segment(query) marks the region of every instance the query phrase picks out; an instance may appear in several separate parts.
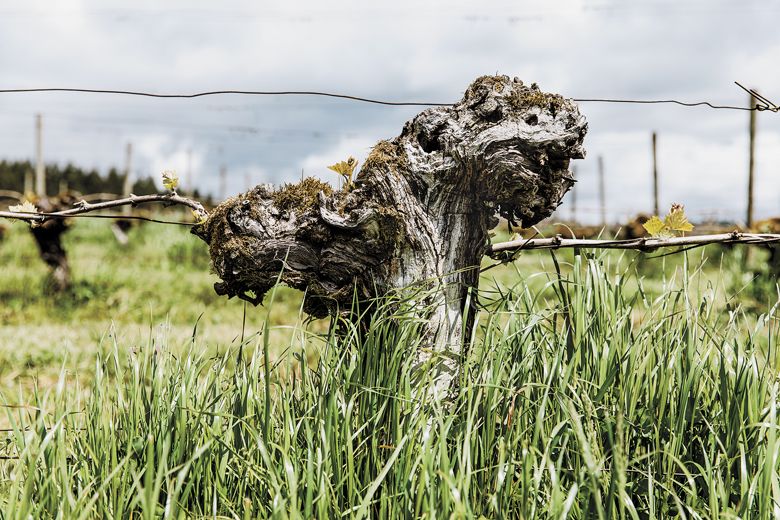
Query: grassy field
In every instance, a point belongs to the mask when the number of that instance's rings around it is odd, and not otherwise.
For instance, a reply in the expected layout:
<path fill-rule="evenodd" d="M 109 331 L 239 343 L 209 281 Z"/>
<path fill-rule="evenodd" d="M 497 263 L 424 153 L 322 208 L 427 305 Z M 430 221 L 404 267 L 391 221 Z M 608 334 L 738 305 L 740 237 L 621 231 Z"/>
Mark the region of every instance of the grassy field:
<path fill-rule="evenodd" d="M 527 252 L 514 264 L 484 271 L 478 333 L 465 362 L 458 396 L 445 404 L 426 401 L 425 381 L 413 381 L 409 364 L 419 340 L 416 312 L 400 303 L 380 310 L 366 335 L 323 321 L 309 322 L 299 313 L 301 294 L 281 287 L 258 309 L 215 296 L 205 246 L 182 227 L 145 225 L 132 229 L 129 247 L 117 245 L 106 222 L 83 219 L 66 235 L 73 269 L 74 286 L 66 295 L 47 292 L 46 270 L 24 225 L 13 225 L 0 247 L 0 427 L 0 518 L 186 517 L 261 518 L 599 518 L 780 518 L 777 322 L 777 280 L 763 271 L 764 251 L 710 248 L 670 256 L 610 253 L 590 255 L 557 254 L 561 277 L 549 252 Z"/>
<path fill-rule="evenodd" d="M 47 267 L 40 259 L 33 239 L 23 224 L 12 225 L 0 247 L 0 263 L 3 267 L 0 295 L 0 391 L 6 393 L 20 385 L 28 388 L 33 379 L 55 381 L 63 365 L 76 376 L 94 371 L 95 356 L 109 348 L 117 337 L 127 349 L 146 344 L 150 338 L 168 338 L 178 348 L 189 344 L 196 329 L 198 344 L 216 354 L 240 342 L 242 331 L 247 338 L 261 329 L 267 316 L 266 310 L 249 306 L 245 314 L 243 302 L 217 296 L 211 286 L 218 279 L 210 273 L 207 247 L 184 227 L 145 224 L 131 228 L 129 245 L 124 247 L 117 243 L 107 221 L 82 219 L 64 236 L 73 274 L 73 287 L 64 294 L 54 294 L 47 290 Z M 291 336 L 290 326 L 295 326 L 301 294 L 283 287 L 278 293 L 270 318 L 275 344 L 285 344 Z M 325 330 L 328 323 L 319 323 L 314 330 Z"/>

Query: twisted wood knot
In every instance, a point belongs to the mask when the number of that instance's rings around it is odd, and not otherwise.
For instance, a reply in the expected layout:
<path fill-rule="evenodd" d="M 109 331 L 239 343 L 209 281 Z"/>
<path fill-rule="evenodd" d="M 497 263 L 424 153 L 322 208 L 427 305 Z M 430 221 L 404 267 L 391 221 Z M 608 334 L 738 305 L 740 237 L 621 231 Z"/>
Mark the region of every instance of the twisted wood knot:
<path fill-rule="evenodd" d="M 461 285 L 476 286 L 477 276 L 469 268 L 479 264 L 488 242 L 488 232 L 501 215 L 515 225 L 531 226 L 551 214 L 574 181 L 568 169 L 570 159 L 584 157 L 583 141 L 588 125 L 573 101 L 505 76 L 483 76 L 474 81 L 457 104 L 426 109 L 405 124 L 399 136 L 376 144 L 349 189 L 335 190 L 312 178 L 277 190 L 261 186 L 221 203 L 194 232 L 209 243 L 214 269 L 222 280 L 216 288 L 219 293 L 256 302 L 278 280 L 307 292 L 307 311 L 321 316 L 358 298 L 372 297 L 418 280 L 458 273 L 454 277 Z"/>

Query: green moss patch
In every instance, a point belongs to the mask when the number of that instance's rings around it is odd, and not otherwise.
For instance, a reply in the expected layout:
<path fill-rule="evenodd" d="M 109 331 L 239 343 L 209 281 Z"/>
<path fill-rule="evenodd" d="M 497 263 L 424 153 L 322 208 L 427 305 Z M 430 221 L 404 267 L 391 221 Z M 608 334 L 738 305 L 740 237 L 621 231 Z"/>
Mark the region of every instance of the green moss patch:
<path fill-rule="evenodd" d="M 559 94 L 552 94 L 543 92 L 534 84 L 532 88 L 514 92 L 509 100 L 510 104 L 516 108 L 525 107 L 536 106 L 550 111 L 554 114 L 561 109 L 569 106 L 570 101 Z"/>
<path fill-rule="evenodd" d="M 386 140 L 382 140 L 377 143 L 369 154 L 360 173 L 366 172 L 376 169 L 386 169 L 396 170 L 408 167 L 407 158 L 400 144 L 394 141 Z"/>
<path fill-rule="evenodd" d="M 480 91 L 484 93 L 484 89 L 500 92 L 505 86 L 511 82 L 510 78 L 505 75 L 486 75 L 478 78 L 469 86 L 465 94 L 465 99 L 471 99 L 477 97 L 481 97 Z"/>
<path fill-rule="evenodd" d="M 316 203 L 319 192 L 324 192 L 326 196 L 330 196 L 333 192 L 333 188 L 327 183 L 312 177 L 308 177 L 298 183 L 290 184 L 286 184 L 280 189 L 271 194 L 271 198 L 275 206 L 282 211 L 290 211 L 294 210 L 300 213 L 304 212 L 312 208 Z"/>

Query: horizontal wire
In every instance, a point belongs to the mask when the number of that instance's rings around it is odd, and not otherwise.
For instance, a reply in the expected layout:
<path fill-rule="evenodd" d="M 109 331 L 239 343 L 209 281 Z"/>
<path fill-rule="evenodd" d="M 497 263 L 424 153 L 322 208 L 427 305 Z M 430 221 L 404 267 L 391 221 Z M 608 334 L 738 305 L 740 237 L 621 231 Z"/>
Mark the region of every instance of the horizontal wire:
<path fill-rule="evenodd" d="M 171 94 L 140 91 L 104 89 L 70 88 L 20 88 L 18 89 L 0 89 L 0 94 L 15 93 L 59 92 L 80 93 L 113 94 L 169 99 L 189 99 L 209 96 L 222 95 L 282 96 L 288 95 L 299 96 L 315 96 L 335 98 L 388 106 L 453 106 L 455 103 L 424 102 L 414 101 L 390 101 L 338 93 L 319 91 L 263 91 L 241 90 L 220 90 L 191 93 L 177 93 Z M 595 103 L 638 104 L 674 104 L 685 107 L 694 107 L 703 106 L 713 109 L 718 109 L 748 111 L 765 111 L 778 112 L 779 108 L 764 98 L 757 98 L 761 102 L 754 107 L 744 107 L 729 105 L 718 105 L 707 101 L 693 102 L 685 102 L 673 99 L 663 100 L 648 100 L 597 98 L 573 98 L 574 102 Z"/>
<path fill-rule="evenodd" d="M 605 103 L 628 104 L 674 104 L 686 107 L 692 107 L 705 106 L 714 109 L 736 110 L 747 111 L 762 111 L 771 109 L 762 105 L 754 107 L 743 107 L 728 105 L 716 105 L 706 101 L 696 102 L 684 102 L 677 100 L 638 100 L 616 99 L 586 98 L 575 99 L 572 101 L 581 102 L 596 102 Z"/>
<path fill-rule="evenodd" d="M 189 226 L 197 225 L 194 223 L 179 221 L 172 221 L 155 219 L 147 217 L 132 215 L 94 215 L 80 214 L 62 215 L 54 213 L 39 213 L 34 214 L 52 218 L 66 219 L 71 218 L 90 218 L 103 219 L 126 220 L 137 220 L 163 224 Z"/>
<path fill-rule="evenodd" d="M 101 89 L 61 88 L 30 88 L 26 89 L 0 89 L 0 94 L 5 93 L 61 92 L 93 93 L 104 94 L 115 94 L 169 99 L 174 98 L 190 99 L 208 96 L 232 94 L 237 95 L 255 95 L 278 96 L 288 95 L 329 97 L 382 105 L 397 106 L 452 106 L 454 103 L 410 102 L 394 102 L 344 94 L 315 91 L 257 91 L 235 90 L 222 90 L 183 94 L 168 94 L 137 91 Z"/>
<path fill-rule="evenodd" d="M 172 221 L 156 219 L 141 216 L 131 215 L 114 215 L 73 214 L 65 215 L 54 213 L 37 212 L 28 215 L 36 216 L 46 217 L 47 220 L 56 219 L 85 218 L 124 220 L 137 220 L 163 224 L 189 226 L 195 226 L 195 223 L 180 221 Z M 16 217 L 7 215 L 0 215 L 0 218 L 13 219 Z M 37 222 L 33 219 L 22 219 L 31 222 Z M 23 212 L 15 212 L 27 216 L 28 214 Z M 15 213 L 13 212 L 0 212 L 1 213 Z"/>

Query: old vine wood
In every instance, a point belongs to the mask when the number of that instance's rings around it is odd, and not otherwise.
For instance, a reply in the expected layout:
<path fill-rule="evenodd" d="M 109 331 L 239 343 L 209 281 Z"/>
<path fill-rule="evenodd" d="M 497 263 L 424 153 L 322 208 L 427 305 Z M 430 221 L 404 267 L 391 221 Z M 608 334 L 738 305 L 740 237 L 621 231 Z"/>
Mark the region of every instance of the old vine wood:
<path fill-rule="evenodd" d="M 486 254 L 502 262 L 511 261 L 518 252 L 531 249 L 594 248 L 653 250 L 662 247 L 695 247 L 713 243 L 773 246 L 780 241 L 780 234 L 735 232 L 722 234 L 664 238 L 639 237 L 623 240 L 581 240 L 560 237 L 524 239 L 490 245 L 488 232 L 501 217 L 526 228 L 549 216 L 574 182 L 568 168 L 571 159 L 584 157 L 582 142 L 588 126 L 574 102 L 502 75 L 477 78 L 457 104 L 427 109 L 406 124 L 398 137 L 376 144 L 354 182 L 337 191 L 328 184 L 312 178 L 276 189 L 264 185 L 227 200 L 208 214 L 199 202 L 171 193 L 128 197 L 103 202 L 38 200 L 33 211 L 0 211 L 0 217 L 28 221 L 58 287 L 69 285 L 69 267 L 59 239 L 69 218 L 130 205 L 153 203 L 188 206 L 195 218 L 194 233 L 208 243 L 214 267 L 222 281 L 214 285 L 217 293 L 259 304 L 267 291 L 279 281 L 306 292 L 305 311 L 316 317 L 335 315 L 360 322 L 354 306 L 357 299 L 364 311 L 375 301 L 404 288 L 418 288 L 414 302 L 424 325 L 422 342 L 416 356 L 416 373 L 437 378 L 436 393 L 444 396 L 458 372 L 460 355 L 471 339 L 474 319 L 468 302 L 478 285 L 479 265 Z"/>
<path fill-rule="evenodd" d="M 418 285 L 426 289 L 418 304 L 424 319 L 423 344 L 416 354 L 416 373 L 436 378 L 436 394 L 445 395 L 458 372 L 461 352 L 470 339 L 473 317 L 467 302 L 478 284 L 480 262 L 489 245 L 489 232 L 501 217 L 526 227 L 550 216 L 574 181 L 568 167 L 571 159 L 584 157 L 582 144 L 588 125 L 573 101 L 505 76 L 478 77 L 455 106 L 428 108 L 406 123 L 398 137 L 378 142 L 365 161 L 353 185 L 337 191 L 313 178 L 277 189 L 262 185 L 222 203 L 193 232 L 208 243 L 215 270 L 222 281 L 214 285 L 219 294 L 239 297 L 257 304 L 277 281 L 306 292 L 305 311 L 319 317 L 340 313 L 350 319 L 355 297 L 366 304 L 395 290 Z"/>

